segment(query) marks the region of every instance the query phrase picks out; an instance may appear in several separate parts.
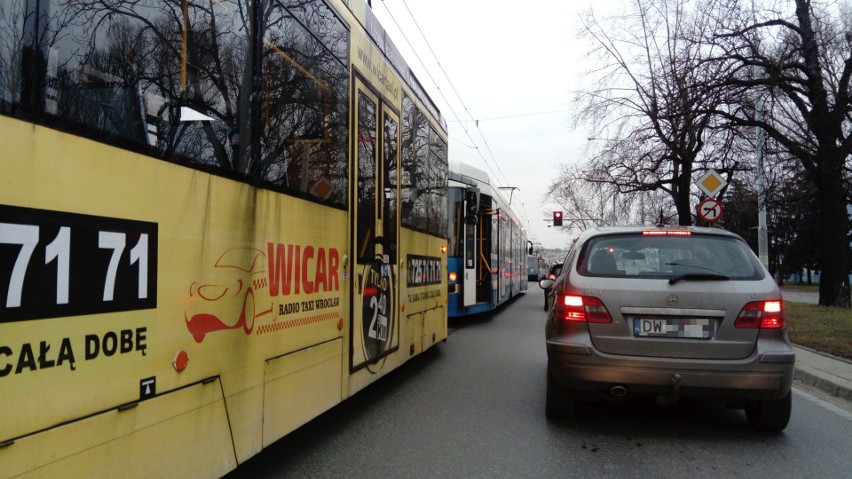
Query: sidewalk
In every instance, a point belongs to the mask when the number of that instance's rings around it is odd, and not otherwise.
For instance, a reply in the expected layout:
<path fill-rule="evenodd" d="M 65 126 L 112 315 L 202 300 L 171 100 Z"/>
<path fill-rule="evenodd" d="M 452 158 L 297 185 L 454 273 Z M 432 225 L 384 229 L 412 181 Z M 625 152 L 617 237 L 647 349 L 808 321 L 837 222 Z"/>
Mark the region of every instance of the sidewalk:
<path fill-rule="evenodd" d="M 852 362 L 846 359 L 822 353 L 812 349 L 794 344 L 796 359 L 794 381 L 813 387 L 827 394 L 847 401 L 852 402 Z M 782 288 L 782 294 L 785 300 L 789 301 L 812 304 L 818 304 L 818 293 L 812 289 L 800 288 L 791 285 Z"/>
<path fill-rule="evenodd" d="M 842 358 L 835 357 L 800 346 L 794 345 L 796 357 L 794 380 L 818 389 L 832 396 L 852 402 L 852 363 Z"/>

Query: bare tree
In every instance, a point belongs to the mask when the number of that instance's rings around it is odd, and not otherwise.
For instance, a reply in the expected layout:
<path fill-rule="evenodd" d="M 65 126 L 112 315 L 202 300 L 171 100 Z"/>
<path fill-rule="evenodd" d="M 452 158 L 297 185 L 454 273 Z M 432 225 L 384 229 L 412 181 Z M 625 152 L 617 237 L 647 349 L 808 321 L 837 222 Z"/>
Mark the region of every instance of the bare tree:
<path fill-rule="evenodd" d="M 847 173 L 852 153 L 852 90 L 852 9 L 849 2 L 818 2 L 807 0 L 790 0 L 763 5 L 763 10 L 751 10 L 751 3 L 730 0 L 705 4 L 707 17 L 716 19 L 715 32 L 703 40 L 717 52 L 710 59 L 727 70 L 721 86 L 727 89 L 729 96 L 741 100 L 719 109 L 717 113 L 736 126 L 759 128 L 801 163 L 807 179 L 815 187 L 816 223 L 820 240 L 819 263 L 822 270 L 819 302 L 823 305 L 834 304 L 839 285 L 848 281 L 849 261 Z"/>
<path fill-rule="evenodd" d="M 619 219 L 617 211 L 623 211 L 646 199 L 645 192 L 661 192 L 670 198 L 668 212 L 675 211 L 677 224 L 693 223 L 692 185 L 695 174 L 713 166 L 732 174 L 741 167 L 735 157 L 736 133 L 729 129 L 718 129 L 712 112 L 722 100 L 711 86 L 722 66 L 702 61 L 707 55 L 706 46 L 687 39 L 709 28 L 704 18 L 691 9 L 687 0 L 635 0 L 631 12 L 601 20 L 591 11 L 584 16 L 582 34 L 594 44 L 592 52 L 600 61 L 600 67 L 589 75 L 596 83 L 578 95 L 579 110 L 576 116 L 577 122 L 590 124 L 593 132 L 592 142 L 601 144 L 584 167 L 572 170 L 553 184 L 554 197 L 560 197 L 559 189 L 582 190 L 580 182 L 600 185 L 587 193 L 598 194 L 597 203 L 613 205 L 613 212 L 606 216 Z M 576 193 L 561 193 L 565 197 Z"/>

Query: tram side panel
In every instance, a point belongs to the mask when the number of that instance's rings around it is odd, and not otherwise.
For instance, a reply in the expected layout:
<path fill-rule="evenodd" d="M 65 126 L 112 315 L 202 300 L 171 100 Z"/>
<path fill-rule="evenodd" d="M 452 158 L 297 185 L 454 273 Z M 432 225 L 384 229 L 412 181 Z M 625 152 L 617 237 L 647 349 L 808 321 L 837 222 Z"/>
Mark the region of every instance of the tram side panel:
<path fill-rule="evenodd" d="M 100 90 L 80 88 L 63 93 L 138 95 L 137 102 L 130 101 L 128 118 L 162 115 L 117 143 L 136 143 L 128 150 L 0 115 L 3 132 L 1 169 L 8 181 L 0 191 L 0 300 L 5 300 L 0 326 L 0 461 L 3 475 L 138 476 L 212 477 L 220 475 L 361 387 L 351 374 L 350 351 L 352 299 L 352 243 L 349 211 L 332 199 L 348 197 L 333 161 L 322 148 L 350 135 L 325 107 L 317 124 L 339 128 L 295 137 L 270 127 L 276 118 L 264 115 L 263 155 L 283 158 L 256 173 L 267 190 L 240 180 L 241 171 L 209 172 L 244 157 L 250 132 L 243 117 L 236 126 L 208 116 L 217 109 L 194 111 L 168 107 L 166 98 L 146 91 L 123 92 L 117 88 Z M 432 274 L 396 289 L 399 320 L 412 323 L 401 335 L 409 338 L 388 361 L 374 364 L 382 374 L 446 336 L 445 279 L 433 284 Z M 339 95 L 345 105 L 348 89 L 312 75 L 271 36 L 265 38 L 267 70 L 304 76 L 298 82 L 324 101 Z M 227 138 L 227 142 L 200 149 L 211 156 L 191 168 L 132 152 L 175 138 L 188 138 L 199 142 Z M 445 264 L 439 251 L 446 243 L 437 235 L 402 229 L 399 242 L 406 245 L 397 278 L 420 257 Z M 96 135 L 85 128 L 74 131 L 111 142 L 117 129 Z M 109 81 L 109 74 L 81 69 L 76 79 L 96 72 L 98 81 Z M 371 80 L 377 90 L 390 84 L 382 78 Z M 264 114 L 276 112 L 269 94 Z M 188 121 L 170 125 L 169 121 L 185 113 Z M 340 14 L 349 21 L 344 5 L 335 3 Z M 310 163 L 326 166 L 313 175 Z M 60 108 L 48 99 L 42 109 Z M 366 367 L 356 374 L 373 375 Z M 291 194 L 280 194 L 283 183 Z M 174 138 L 164 133 L 174 127 Z M 364 33 L 353 26 L 352 35 Z"/>
<path fill-rule="evenodd" d="M 104 149 L 90 141 L 3 118 L 6 130 L 31 139 L 23 145 L 52 145 L 63 154 L 56 158 L 51 149 L 23 148 L 20 153 L 32 162 L 6 162 L 3 170 L 19 178 L 38 170 L 40 181 L 34 192 L 27 184 L 3 190 L 4 214 L 15 213 L 18 223 L 39 228 L 48 238 L 35 245 L 49 249 L 53 231 L 70 231 L 70 293 L 68 308 L 78 307 L 77 284 L 91 282 L 99 289 L 109 277 L 112 257 L 117 263 L 112 301 L 101 299 L 101 313 L 30 319 L 2 324 L 3 332 L 3 437 L 15 443 L 0 449 L 1 462 L 26 469 L 45 459 L 34 452 L 53 443 L 51 467 L 85 474 L 102 461 L 92 461 L 88 449 L 112 458 L 119 449 L 149 460 L 166 470 L 192 472 L 198 465 L 159 463 L 157 438 L 132 429 L 146 423 L 162 424 L 187 452 L 204 457 L 219 444 L 223 470 L 259 451 L 260 447 L 341 400 L 343 318 L 348 307 L 342 261 L 345 248 L 346 214 L 341 211 L 267 192 L 256 192 L 246 185 L 118 150 Z M 156 301 L 137 310 L 110 312 L 110 308 L 140 294 L 138 275 L 144 263 L 153 279 L 147 291 Z M 114 218 L 157 226 L 145 233 L 127 231 L 124 251 L 106 240 L 120 237 Z M 287 377 L 287 388 L 302 395 L 282 402 L 271 385 Z M 299 418 L 275 432 L 273 418 L 296 411 Z M 20 310 L 25 313 L 41 308 L 24 296 Z M 24 211 L 7 205 L 32 197 Z M 39 287 L 54 293 L 58 284 L 48 281 Z M 77 242 L 76 237 L 96 239 L 99 234 L 101 243 Z M 104 176 L 58 173 L 100 171 Z M 135 247 L 138 268 L 125 267 L 133 261 Z M 75 254 L 93 258 L 80 264 Z M 139 249 L 146 233 L 148 250 Z M 310 351 L 321 344 L 320 354 Z"/>

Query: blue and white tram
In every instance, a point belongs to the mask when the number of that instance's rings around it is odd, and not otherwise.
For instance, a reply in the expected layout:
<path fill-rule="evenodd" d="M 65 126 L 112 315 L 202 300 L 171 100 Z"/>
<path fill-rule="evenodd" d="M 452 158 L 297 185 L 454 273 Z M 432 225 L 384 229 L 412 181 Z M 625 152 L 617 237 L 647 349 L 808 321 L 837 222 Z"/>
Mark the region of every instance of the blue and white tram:
<path fill-rule="evenodd" d="M 525 265 L 528 243 L 519 219 L 486 172 L 466 164 L 450 160 L 449 164 L 448 279 L 448 316 L 455 317 L 490 311 L 527 289 L 527 276 Z"/>

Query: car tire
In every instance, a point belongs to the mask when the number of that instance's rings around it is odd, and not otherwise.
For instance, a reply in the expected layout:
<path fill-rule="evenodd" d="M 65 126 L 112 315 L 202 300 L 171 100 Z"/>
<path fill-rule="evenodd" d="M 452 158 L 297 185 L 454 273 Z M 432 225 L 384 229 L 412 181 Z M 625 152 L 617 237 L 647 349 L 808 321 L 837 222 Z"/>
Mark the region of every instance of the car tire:
<path fill-rule="evenodd" d="M 787 426 L 791 416 L 792 404 L 792 393 L 790 390 L 785 397 L 779 400 L 770 400 L 754 401 L 747 406 L 745 413 L 751 427 L 763 431 L 780 432 Z"/>
<path fill-rule="evenodd" d="M 566 390 L 553 379 L 552 374 L 548 372 L 547 380 L 546 399 L 546 417 L 550 419 L 569 419 L 574 416 L 575 408 L 575 400 L 567 394 Z"/>

